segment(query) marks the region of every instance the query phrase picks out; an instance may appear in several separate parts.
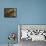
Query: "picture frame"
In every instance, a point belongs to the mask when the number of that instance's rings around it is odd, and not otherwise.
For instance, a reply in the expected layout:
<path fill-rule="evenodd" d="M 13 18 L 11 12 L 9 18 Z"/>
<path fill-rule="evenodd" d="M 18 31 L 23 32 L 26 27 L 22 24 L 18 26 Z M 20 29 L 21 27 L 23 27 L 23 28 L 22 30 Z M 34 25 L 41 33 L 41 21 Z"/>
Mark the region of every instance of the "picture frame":
<path fill-rule="evenodd" d="M 4 8 L 4 17 L 13 18 L 15 18 L 17 15 L 17 8 Z"/>

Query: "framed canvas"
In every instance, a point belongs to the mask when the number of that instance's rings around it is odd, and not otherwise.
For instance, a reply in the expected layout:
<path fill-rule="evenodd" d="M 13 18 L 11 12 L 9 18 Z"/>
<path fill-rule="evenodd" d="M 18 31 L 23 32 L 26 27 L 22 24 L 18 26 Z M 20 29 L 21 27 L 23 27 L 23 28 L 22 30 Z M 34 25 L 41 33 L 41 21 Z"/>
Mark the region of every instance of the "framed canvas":
<path fill-rule="evenodd" d="M 4 8 L 4 17 L 16 17 L 17 15 L 17 8 Z"/>

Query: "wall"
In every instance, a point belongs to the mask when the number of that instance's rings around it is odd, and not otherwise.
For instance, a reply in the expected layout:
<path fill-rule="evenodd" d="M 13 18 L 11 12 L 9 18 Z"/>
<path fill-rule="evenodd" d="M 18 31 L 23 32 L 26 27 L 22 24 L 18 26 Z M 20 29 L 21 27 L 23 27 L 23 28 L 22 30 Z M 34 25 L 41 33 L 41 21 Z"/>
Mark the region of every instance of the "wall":
<path fill-rule="evenodd" d="M 46 0 L 2 0 L 4 1 L 0 1 L 0 44 L 3 44 L 1 43 L 5 44 L 9 43 L 8 42 L 7 35 L 8 37 L 9 32 L 16 32 L 17 33 L 18 32 L 17 27 L 18 24 L 46 24 Z M 17 8 L 17 17 L 15 18 L 4 18 L 4 8 L 5 8 L 9 7 L 7 8 L 12 7 Z M 17 40 L 16 41 L 17 43 Z"/>
<path fill-rule="evenodd" d="M 16 18 L 5 18 L 4 15 L 4 8 L 11 8 L 9 7 L 14 8 L 18 8 L 16 7 L 17 5 L 17 2 L 16 1 L 8 0 L 4 0 L 0 2 L 0 44 L 7 44 L 9 42 L 8 38 L 8 34 L 11 32 L 16 32 L 16 34 L 18 34 L 17 31 L 18 32 L 17 28 L 17 24 L 19 23 L 18 19 L 19 21 L 19 16 L 18 14 Z M 17 38 L 15 42 L 17 43 L 17 41 L 18 43 Z M 15 4 L 16 4 L 16 5 L 15 5 Z"/>
<path fill-rule="evenodd" d="M 21 18 L 20 23 L 23 24 L 46 24 L 46 0 L 27 0 L 23 1 L 20 1 L 21 5 L 20 3 L 20 8 L 21 10 L 20 9 L 21 15 L 20 13 Z"/>

